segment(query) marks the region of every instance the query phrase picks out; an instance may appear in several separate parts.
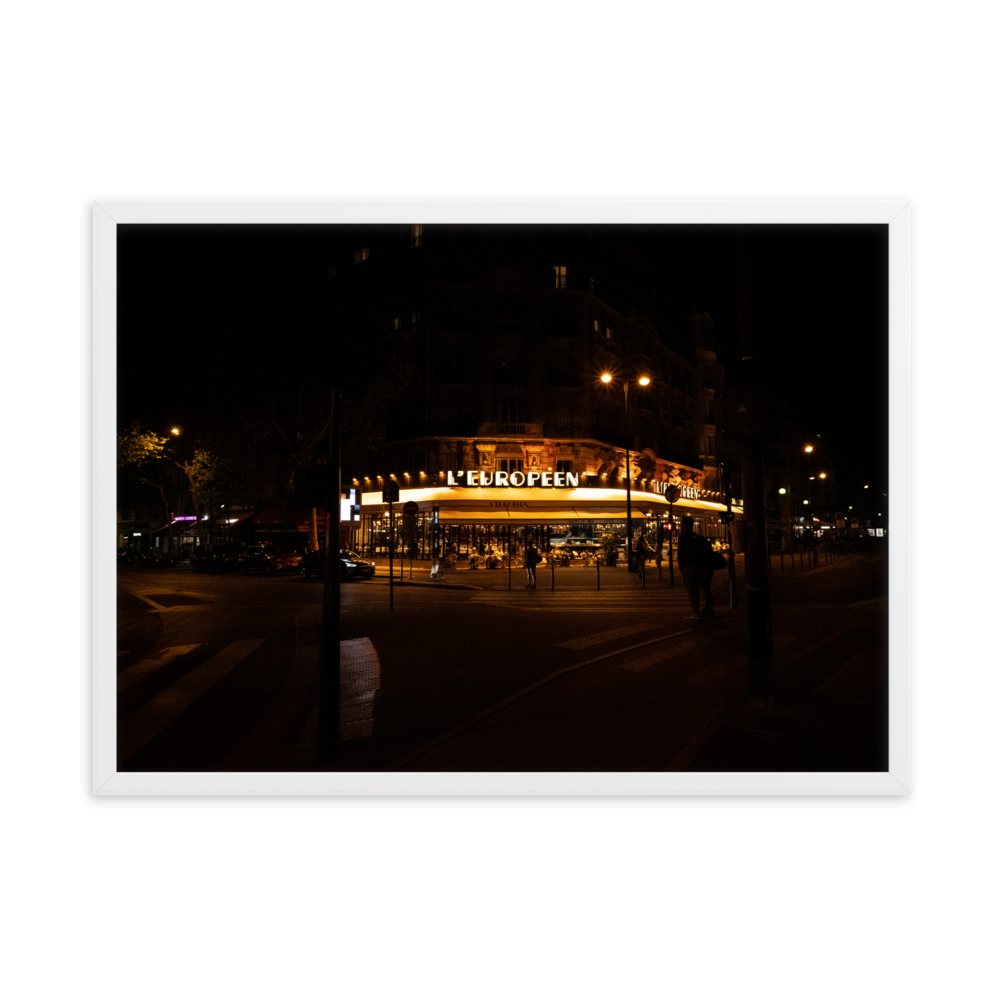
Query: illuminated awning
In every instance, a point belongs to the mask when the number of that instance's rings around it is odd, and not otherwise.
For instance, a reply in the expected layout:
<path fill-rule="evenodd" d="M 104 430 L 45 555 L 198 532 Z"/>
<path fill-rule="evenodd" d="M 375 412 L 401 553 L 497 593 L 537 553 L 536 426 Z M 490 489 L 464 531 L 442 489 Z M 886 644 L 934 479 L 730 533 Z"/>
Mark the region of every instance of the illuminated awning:
<path fill-rule="evenodd" d="M 437 507 L 440 521 L 477 523 L 510 522 L 535 523 L 625 519 L 627 515 L 626 490 L 588 487 L 565 489 L 535 488 L 428 487 L 400 491 L 400 502 L 394 505 L 394 511 L 401 512 L 403 503 L 414 501 L 420 513 L 429 513 Z M 661 495 L 633 489 L 631 496 L 632 517 L 637 519 L 647 515 L 668 515 L 671 506 Z M 686 498 L 673 504 L 675 518 L 687 513 L 709 512 L 716 513 L 727 510 L 724 504 Z M 361 515 L 388 513 L 388 505 L 381 502 L 381 492 L 370 492 L 362 495 Z M 741 508 L 733 506 L 734 513 L 742 513 Z"/>

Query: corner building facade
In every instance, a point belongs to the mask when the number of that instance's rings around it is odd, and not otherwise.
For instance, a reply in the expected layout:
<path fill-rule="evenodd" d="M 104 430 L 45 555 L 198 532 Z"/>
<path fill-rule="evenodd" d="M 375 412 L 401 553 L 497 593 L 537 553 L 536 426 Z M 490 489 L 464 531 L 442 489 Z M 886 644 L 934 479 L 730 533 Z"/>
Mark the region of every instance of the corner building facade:
<path fill-rule="evenodd" d="M 634 521 L 666 513 L 668 486 L 680 489 L 673 514 L 691 513 L 709 537 L 723 533 L 718 514 L 725 508 L 719 473 L 724 460 L 731 474 L 731 497 L 739 500 L 738 452 L 731 453 L 716 424 L 717 399 L 725 388 L 725 373 L 716 355 L 711 316 L 676 301 L 669 269 L 670 237 L 665 231 L 603 226 L 485 226 L 467 224 L 390 226 L 354 230 L 354 246 L 344 246 L 335 269 L 341 301 L 364 300 L 407 345 L 412 367 L 409 390 L 390 409 L 386 438 L 375 451 L 344 450 L 343 479 L 361 489 L 364 515 L 381 516 L 381 486 L 391 477 L 424 511 L 437 508 L 442 520 L 472 525 L 487 516 L 523 525 L 583 522 L 624 525 L 626 473 L 631 477 Z M 541 498 L 550 491 L 563 494 L 552 504 Z M 575 487 L 555 487 L 568 474 Z M 487 498 L 502 483 L 503 496 Z"/>

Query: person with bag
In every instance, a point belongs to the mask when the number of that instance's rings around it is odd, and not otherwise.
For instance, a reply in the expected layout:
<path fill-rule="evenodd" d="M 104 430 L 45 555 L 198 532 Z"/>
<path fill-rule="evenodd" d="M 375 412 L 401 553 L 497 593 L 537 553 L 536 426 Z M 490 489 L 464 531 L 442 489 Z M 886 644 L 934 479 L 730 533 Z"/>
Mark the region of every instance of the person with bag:
<path fill-rule="evenodd" d="M 695 533 L 693 518 L 686 514 L 681 520 L 681 531 L 678 541 L 678 563 L 680 567 L 683 581 L 688 592 L 692 613 L 685 617 L 691 619 L 714 618 L 714 601 L 711 589 L 711 580 L 714 569 L 713 562 L 714 553 L 708 539 Z M 702 590 L 705 595 L 704 609 L 699 612 Z"/>

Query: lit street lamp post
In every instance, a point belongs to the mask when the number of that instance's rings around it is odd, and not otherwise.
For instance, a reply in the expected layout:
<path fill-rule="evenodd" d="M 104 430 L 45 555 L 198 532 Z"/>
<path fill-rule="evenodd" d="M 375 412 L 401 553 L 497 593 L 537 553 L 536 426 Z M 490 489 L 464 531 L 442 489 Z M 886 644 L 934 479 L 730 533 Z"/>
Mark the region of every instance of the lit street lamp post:
<path fill-rule="evenodd" d="M 624 389 L 625 413 L 626 459 L 626 528 L 627 570 L 630 572 L 634 571 L 632 554 L 632 526 L 631 503 L 630 457 L 631 443 L 629 428 L 628 407 L 628 389 L 629 383 L 627 379 L 623 381 Z M 648 385 L 650 380 L 646 375 L 637 379 L 639 385 L 644 386 Z M 610 374 L 601 375 L 601 381 L 606 384 L 610 383 L 612 379 Z"/>

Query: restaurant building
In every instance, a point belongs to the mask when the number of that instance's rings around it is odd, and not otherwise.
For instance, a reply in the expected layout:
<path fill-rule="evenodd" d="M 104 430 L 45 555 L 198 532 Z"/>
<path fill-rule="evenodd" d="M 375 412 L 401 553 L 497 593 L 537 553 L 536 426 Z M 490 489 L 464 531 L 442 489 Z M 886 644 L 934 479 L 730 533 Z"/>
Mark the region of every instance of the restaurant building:
<path fill-rule="evenodd" d="M 451 552 L 460 557 L 491 551 L 520 551 L 530 541 L 543 550 L 565 544 L 568 538 L 596 549 L 606 535 L 613 534 L 623 545 L 630 507 L 634 539 L 643 534 L 651 544 L 663 541 L 671 523 L 679 526 L 681 516 L 692 515 L 698 532 L 712 538 L 724 537 L 723 513 L 728 509 L 720 500 L 700 497 L 696 486 L 678 486 L 676 490 L 664 489 L 655 481 L 637 480 L 632 492 L 599 484 L 598 477 L 585 477 L 571 473 L 471 473 L 446 474 L 444 484 L 400 490 L 398 503 L 393 504 L 391 525 L 389 505 L 379 491 L 361 494 L 361 519 L 354 531 L 353 547 L 371 556 L 387 556 L 391 536 L 395 541 L 395 554 L 429 558 L 437 544 L 441 553 Z M 402 514 L 404 505 L 416 511 L 408 516 Z M 742 510 L 738 503 L 730 507 L 740 517 Z"/>
<path fill-rule="evenodd" d="M 740 498 L 739 455 L 716 424 L 718 401 L 726 385 L 712 319 L 703 304 L 689 300 L 682 280 L 684 245 L 663 232 L 624 227 L 546 226 L 413 225 L 356 230 L 330 273 L 331 295 L 340 305 L 342 335 L 363 340 L 371 331 L 350 328 L 350 317 L 378 315 L 390 334 L 396 330 L 411 365 L 406 391 L 388 402 L 385 434 L 374 448 L 344 443 L 342 478 L 362 493 L 361 521 L 355 530 L 355 545 L 373 556 L 388 551 L 388 519 L 381 492 L 387 480 L 397 481 L 401 503 L 413 499 L 419 513 L 404 526 L 420 554 L 429 554 L 431 523 L 460 554 L 503 537 L 589 537 L 625 527 L 630 483 L 633 530 L 669 516 L 671 487 L 677 487 L 673 515 L 692 514 L 701 534 L 722 535 L 722 464 L 729 470 L 732 498 Z"/>

